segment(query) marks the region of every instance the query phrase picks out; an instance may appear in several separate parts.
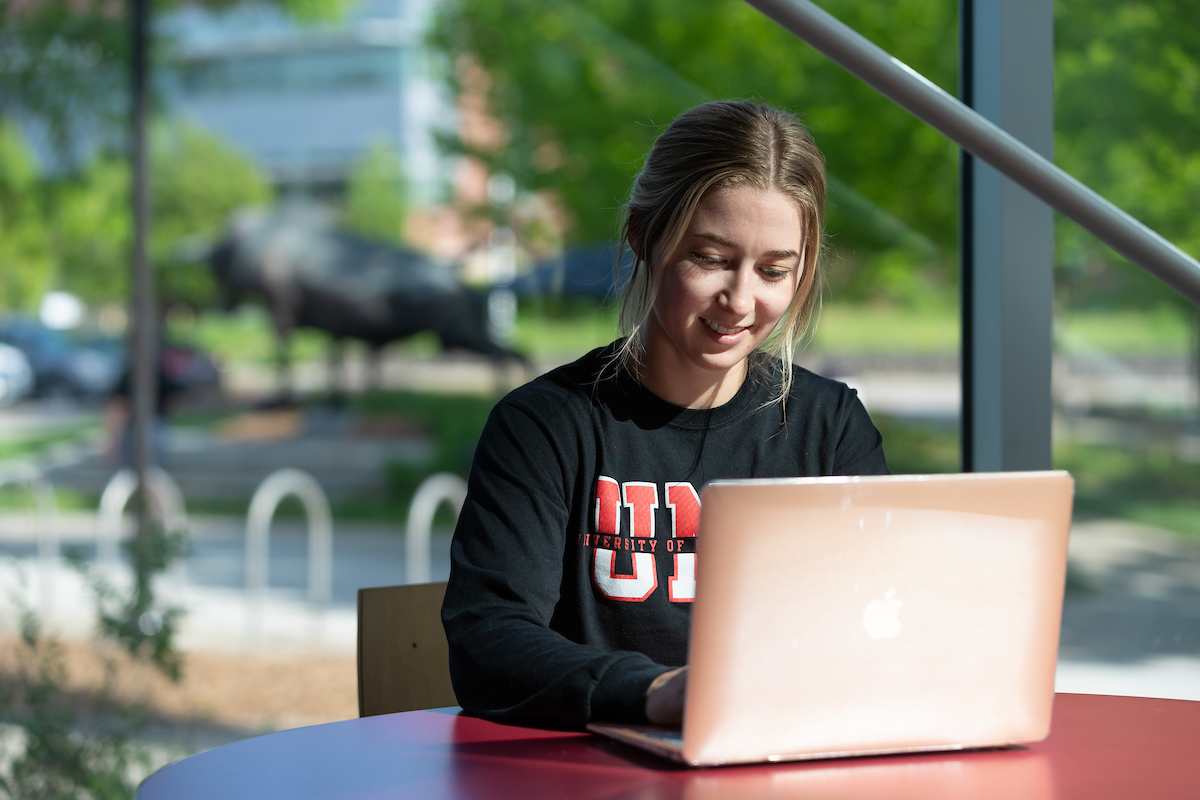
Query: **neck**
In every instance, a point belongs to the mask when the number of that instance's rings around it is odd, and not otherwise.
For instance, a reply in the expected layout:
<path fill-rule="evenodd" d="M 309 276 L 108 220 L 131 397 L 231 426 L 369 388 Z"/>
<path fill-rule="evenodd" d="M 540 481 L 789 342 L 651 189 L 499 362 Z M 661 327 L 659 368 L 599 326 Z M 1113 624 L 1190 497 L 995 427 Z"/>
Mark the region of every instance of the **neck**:
<path fill-rule="evenodd" d="M 723 371 L 704 370 L 690 364 L 680 363 L 683 359 L 672 349 L 670 353 L 655 352 L 653 347 L 648 347 L 643 362 L 638 369 L 638 380 L 647 388 L 660 398 L 676 406 L 693 409 L 710 409 L 724 405 L 736 396 L 747 375 L 747 361 L 743 360 L 731 369 Z"/>

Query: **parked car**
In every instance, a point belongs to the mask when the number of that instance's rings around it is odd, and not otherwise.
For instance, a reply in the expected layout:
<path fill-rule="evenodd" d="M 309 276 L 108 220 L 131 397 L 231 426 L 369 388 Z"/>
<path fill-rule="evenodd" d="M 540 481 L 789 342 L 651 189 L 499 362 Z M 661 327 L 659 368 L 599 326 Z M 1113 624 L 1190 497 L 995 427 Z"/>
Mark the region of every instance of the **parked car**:
<path fill-rule="evenodd" d="M 76 341 L 63 331 L 52 329 L 26 317 L 9 317 L 0 323 L 0 343 L 16 348 L 24 354 L 32 371 L 32 397 L 102 397 L 111 392 L 120 376 L 122 358 L 119 346 L 111 346 L 108 340 Z"/>
<path fill-rule="evenodd" d="M 25 397 L 32 391 L 33 375 L 28 359 L 21 350 L 6 344 L 0 344 L 0 408 Z"/>
<path fill-rule="evenodd" d="M 220 369 L 213 359 L 190 345 L 172 342 L 163 344 L 159 352 L 159 369 L 158 376 L 160 392 L 164 397 L 177 398 L 194 398 L 218 392 L 220 388 Z M 121 374 L 113 391 L 127 396 L 132 377 L 127 358 L 123 357 Z"/>
<path fill-rule="evenodd" d="M 189 345 L 178 343 L 167 343 L 160 354 L 161 362 L 161 374 L 173 382 L 184 395 L 218 390 L 220 382 L 220 370 L 214 359 Z"/>

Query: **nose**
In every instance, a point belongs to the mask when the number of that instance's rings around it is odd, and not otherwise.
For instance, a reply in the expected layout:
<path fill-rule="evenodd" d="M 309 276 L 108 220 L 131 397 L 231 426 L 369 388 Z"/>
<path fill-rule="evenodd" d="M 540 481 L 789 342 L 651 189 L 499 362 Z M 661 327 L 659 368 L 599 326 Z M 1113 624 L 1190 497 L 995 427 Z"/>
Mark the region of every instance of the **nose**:
<path fill-rule="evenodd" d="M 734 314 L 743 315 L 752 310 L 754 302 L 751 270 L 740 267 L 728 272 L 728 279 L 718 299 L 720 304 Z"/>

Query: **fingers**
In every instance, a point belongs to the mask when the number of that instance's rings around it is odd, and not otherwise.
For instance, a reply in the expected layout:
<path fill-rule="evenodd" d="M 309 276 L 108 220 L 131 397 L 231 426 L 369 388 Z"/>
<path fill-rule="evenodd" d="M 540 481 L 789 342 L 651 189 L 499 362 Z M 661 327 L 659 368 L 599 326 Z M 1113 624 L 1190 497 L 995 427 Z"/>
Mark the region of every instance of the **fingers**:
<path fill-rule="evenodd" d="M 664 673 L 656 678 L 647 691 L 645 709 L 647 718 L 653 725 L 678 726 L 682 721 L 687 682 L 687 667 L 682 667 Z"/>

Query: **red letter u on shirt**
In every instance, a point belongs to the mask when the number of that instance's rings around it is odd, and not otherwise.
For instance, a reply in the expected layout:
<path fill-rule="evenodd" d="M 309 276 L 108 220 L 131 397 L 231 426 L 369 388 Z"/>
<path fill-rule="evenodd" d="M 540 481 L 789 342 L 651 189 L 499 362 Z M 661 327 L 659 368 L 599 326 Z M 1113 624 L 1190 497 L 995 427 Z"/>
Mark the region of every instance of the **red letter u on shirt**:
<path fill-rule="evenodd" d="M 612 478 L 600 476 L 597 483 L 596 510 L 596 533 L 601 537 L 612 537 L 615 545 L 621 542 L 620 520 L 622 503 L 629 509 L 630 529 L 629 546 L 618 546 L 632 551 L 632 574 L 616 574 L 615 550 L 596 547 L 593 556 L 593 579 L 597 587 L 606 597 L 616 600 L 641 602 L 649 597 L 657 587 L 657 572 L 653 552 L 636 552 L 632 542 L 634 538 L 654 538 L 654 511 L 659 504 L 656 484 L 643 482 L 628 482 L 621 486 Z"/>

